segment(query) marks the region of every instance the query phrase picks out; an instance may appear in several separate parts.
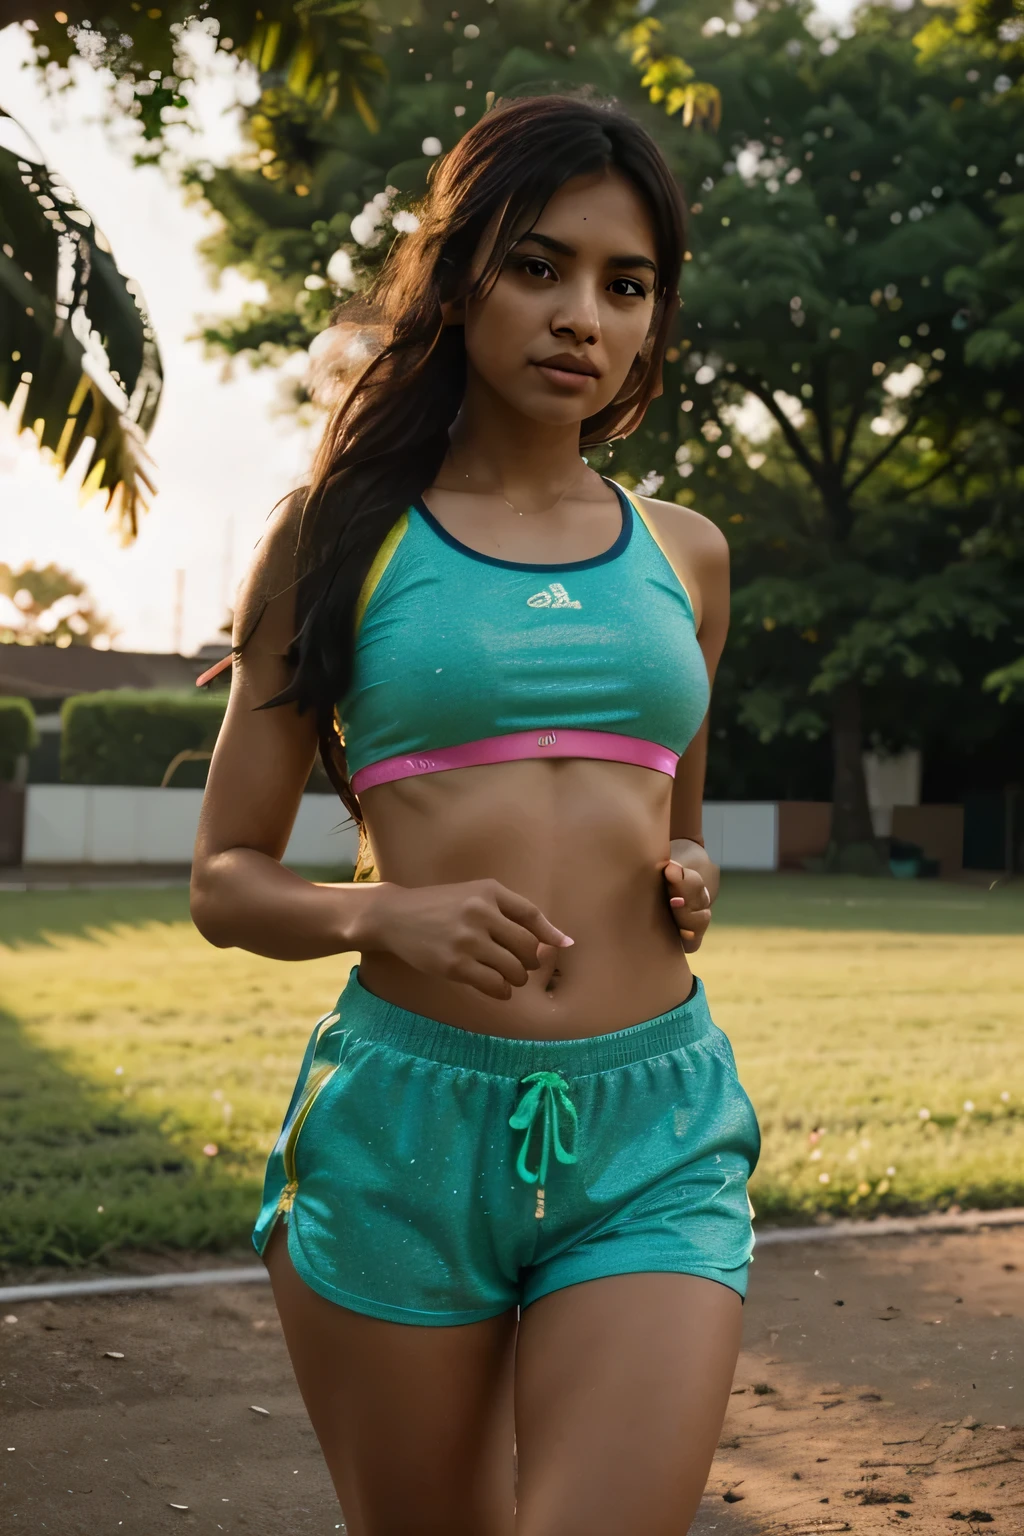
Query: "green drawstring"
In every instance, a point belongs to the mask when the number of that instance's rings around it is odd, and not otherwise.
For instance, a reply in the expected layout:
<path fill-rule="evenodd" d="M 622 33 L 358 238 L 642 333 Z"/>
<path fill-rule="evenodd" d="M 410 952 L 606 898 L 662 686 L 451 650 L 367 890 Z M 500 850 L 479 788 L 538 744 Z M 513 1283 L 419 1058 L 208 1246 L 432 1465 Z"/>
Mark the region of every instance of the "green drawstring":
<path fill-rule="evenodd" d="M 574 1141 L 579 1118 L 568 1093 L 566 1082 L 558 1072 L 538 1071 L 520 1080 L 526 1089 L 509 1121 L 511 1128 L 525 1131 L 516 1164 L 517 1173 L 525 1182 L 539 1184 L 538 1215 L 543 1215 L 543 1187 L 546 1182 L 550 1153 L 553 1148 L 556 1159 L 565 1165 L 577 1162 L 576 1154 L 565 1147 L 560 1136 L 559 1115 L 563 1110 L 572 1124 Z M 534 1122 L 542 1106 L 543 1110 L 541 1155 L 538 1171 L 530 1172 L 526 1163 Z"/>

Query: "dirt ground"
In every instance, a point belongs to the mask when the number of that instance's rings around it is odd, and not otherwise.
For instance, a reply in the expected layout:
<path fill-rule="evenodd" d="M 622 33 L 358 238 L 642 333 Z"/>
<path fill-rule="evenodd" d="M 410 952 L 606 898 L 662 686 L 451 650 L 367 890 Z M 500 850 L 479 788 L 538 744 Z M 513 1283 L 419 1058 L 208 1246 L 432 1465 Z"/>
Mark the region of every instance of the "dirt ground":
<path fill-rule="evenodd" d="M 837 1532 L 1020 1536 L 1024 1529 L 1024 1228 L 901 1238 L 870 1238 L 763 1248 L 756 1261 L 745 1318 L 745 1344 L 722 1440 L 693 1536 L 807 1536 Z M 15 1304 L 0 1328 L 2 1529 L 65 1536 L 158 1536 L 174 1531 L 257 1533 L 261 1536 L 311 1536 L 345 1529 L 291 1376 L 268 1287 L 239 1286 Z"/>

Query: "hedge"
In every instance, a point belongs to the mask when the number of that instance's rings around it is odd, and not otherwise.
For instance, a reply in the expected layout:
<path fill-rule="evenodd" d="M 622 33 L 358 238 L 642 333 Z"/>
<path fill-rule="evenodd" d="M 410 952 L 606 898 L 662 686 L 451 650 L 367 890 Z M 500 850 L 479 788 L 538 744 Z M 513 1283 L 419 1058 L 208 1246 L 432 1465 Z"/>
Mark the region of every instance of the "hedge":
<path fill-rule="evenodd" d="M 38 732 L 33 708 L 26 698 L 0 696 L 0 782 L 9 782 L 14 778 L 19 758 L 33 749 L 38 744 Z"/>
<path fill-rule="evenodd" d="M 68 783 L 159 786 L 174 758 L 182 751 L 212 751 L 227 703 L 226 694 L 122 690 L 72 696 L 62 708 L 61 780 Z M 205 786 L 208 760 L 181 762 L 170 781 L 174 787 Z"/>

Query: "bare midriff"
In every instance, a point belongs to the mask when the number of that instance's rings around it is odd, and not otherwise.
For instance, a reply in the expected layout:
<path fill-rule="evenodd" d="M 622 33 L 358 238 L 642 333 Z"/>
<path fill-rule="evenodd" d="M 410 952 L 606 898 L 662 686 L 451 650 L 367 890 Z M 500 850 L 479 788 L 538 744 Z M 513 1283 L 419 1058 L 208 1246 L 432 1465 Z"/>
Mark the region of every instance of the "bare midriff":
<path fill-rule="evenodd" d="M 467 1030 L 515 1038 L 570 1038 L 594 1036 L 634 1025 L 668 1011 L 687 997 L 693 981 L 659 867 L 669 855 L 669 824 L 672 781 L 666 774 L 628 764 L 565 759 L 494 764 L 408 778 L 367 790 L 361 801 L 380 879 L 413 888 L 491 878 L 535 903 L 547 918 L 575 941 L 571 948 L 540 947 L 541 966 L 503 1002 L 466 985 L 422 974 L 386 952 L 364 953 L 359 978 L 373 993 L 406 1009 Z"/>

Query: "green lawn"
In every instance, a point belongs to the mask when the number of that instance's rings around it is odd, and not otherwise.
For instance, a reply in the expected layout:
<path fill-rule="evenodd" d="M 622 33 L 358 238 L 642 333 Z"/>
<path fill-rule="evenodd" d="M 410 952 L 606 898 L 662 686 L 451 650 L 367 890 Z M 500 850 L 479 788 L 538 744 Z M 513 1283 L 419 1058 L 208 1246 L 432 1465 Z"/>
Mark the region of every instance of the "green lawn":
<path fill-rule="evenodd" d="M 130 1247 L 236 1248 L 245 1242 L 256 1207 L 261 1173 L 313 1021 L 332 1006 L 348 972 L 349 958 L 289 966 L 207 946 L 188 923 L 185 890 L 0 893 L 0 1262 L 77 1264 Z M 741 1073 L 761 1116 L 765 1149 L 751 1194 L 760 1217 L 804 1221 L 818 1212 L 908 1211 L 951 1205 L 993 1207 L 1024 1204 L 1024 890 L 820 877 L 727 876 L 700 964 L 716 1018 L 733 1039 Z"/>

